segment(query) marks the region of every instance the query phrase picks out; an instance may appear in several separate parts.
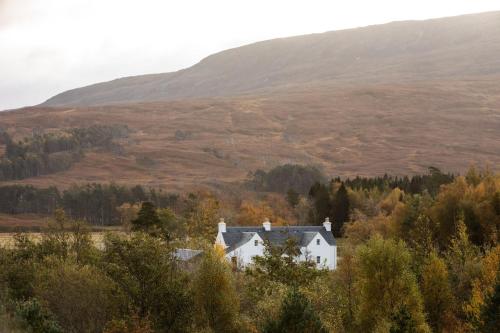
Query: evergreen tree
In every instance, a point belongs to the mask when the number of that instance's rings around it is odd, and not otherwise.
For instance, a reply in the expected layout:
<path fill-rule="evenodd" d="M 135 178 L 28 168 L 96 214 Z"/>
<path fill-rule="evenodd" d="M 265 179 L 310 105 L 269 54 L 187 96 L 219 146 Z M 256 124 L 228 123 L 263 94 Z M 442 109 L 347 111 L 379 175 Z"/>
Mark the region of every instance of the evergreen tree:
<path fill-rule="evenodd" d="M 333 209 L 331 215 L 333 218 L 333 232 L 335 236 L 340 237 L 342 234 L 342 228 L 345 222 L 349 221 L 350 205 L 348 194 L 345 185 L 342 183 L 335 196 L 333 203 Z"/>
<path fill-rule="evenodd" d="M 143 202 L 137 218 L 132 221 L 132 231 L 148 231 L 155 226 L 160 226 L 160 220 L 157 213 L 154 205 L 150 202 L 146 201 L 147 202 Z"/>
<path fill-rule="evenodd" d="M 309 223 L 314 224 L 319 224 L 323 222 L 329 215 L 332 209 L 330 195 L 328 190 L 326 186 L 320 183 L 316 183 L 310 188 L 309 195 L 313 202 L 313 207 L 309 215 Z"/>
<path fill-rule="evenodd" d="M 265 326 L 262 333 L 301 333 L 305 332 L 312 333 L 325 333 L 327 332 L 307 298 L 295 288 L 292 288 L 284 300 L 282 306 L 279 317 L 276 321 L 269 321 Z"/>

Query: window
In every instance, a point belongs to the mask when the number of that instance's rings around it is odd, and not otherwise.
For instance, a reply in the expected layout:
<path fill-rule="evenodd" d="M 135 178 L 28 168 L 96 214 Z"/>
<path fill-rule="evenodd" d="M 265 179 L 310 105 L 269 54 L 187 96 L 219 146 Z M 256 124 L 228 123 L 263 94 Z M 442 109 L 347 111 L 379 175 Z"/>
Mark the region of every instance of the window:
<path fill-rule="evenodd" d="M 258 246 L 258 240 L 255 240 L 254 242 L 254 246 Z"/>
<path fill-rule="evenodd" d="M 317 239 L 316 242 L 317 245 L 320 245 L 320 239 Z"/>
<path fill-rule="evenodd" d="M 233 270 L 236 270 L 238 266 L 237 259 L 237 258 L 238 257 L 234 256 L 232 258 L 231 256 L 231 261 Z"/>
<path fill-rule="evenodd" d="M 321 262 L 321 257 L 319 256 L 317 256 L 316 259 L 317 264 L 320 264 Z"/>

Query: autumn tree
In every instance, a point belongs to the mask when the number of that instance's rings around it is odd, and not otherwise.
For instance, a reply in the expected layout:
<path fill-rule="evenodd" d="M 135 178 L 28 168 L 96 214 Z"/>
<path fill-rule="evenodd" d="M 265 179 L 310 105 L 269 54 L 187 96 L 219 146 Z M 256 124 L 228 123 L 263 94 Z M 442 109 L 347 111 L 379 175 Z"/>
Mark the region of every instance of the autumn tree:
<path fill-rule="evenodd" d="M 217 222 L 220 216 L 220 202 L 213 195 L 200 193 L 196 195 L 192 193 L 188 199 L 188 207 L 185 213 L 185 217 L 187 225 L 188 234 L 192 237 L 197 238 L 202 238 L 206 240 L 212 241 L 217 232 Z"/>
<path fill-rule="evenodd" d="M 499 270 L 496 284 L 493 292 L 488 298 L 485 303 L 483 307 L 481 320 L 481 324 L 480 328 L 482 332 L 487 333 L 494 333 L 499 331 L 500 325 L 500 270 Z"/>
<path fill-rule="evenodd" d="M 429 329 L 425 321 L 421 296 L 419 292 L 415 277 L 411 269 L 411 256 L 404 243 L 391 240 L 385 240 L 379 237 L 374 237 L 364 245 L 360 246 L 357 252 L 359 271 L 357 282 L 357 287 L 359 291 L 359 306 L 357 316 L 357 320 L 362 331 L 371 331 L 377 327 L 383 327 L 391 322 L 391 317 L 404 306 L 408 311 L 417 328 L 417 332 L 428 332 Z"/>
<path fill-rule="evenodd" d="M 117 284 L 94 267 L 88 266 L 81 267 L 70 263 L 57 262 L 41 271 L 35 288 L 35 294 L 46 303 L 48 307 L 64 330 L 68 332 L 79 332 L 100 333 L 108 321 L 117 316 L 124 305 L 124 301 Z"/>
<path fill-rule="evenodd" d="M 142 319 L 148 315 L 155 329 L 171 332 L 190 332 L 191 324 L 192 299 L 187 288 L 188 279 L 185 273 L 177 269 L 176 262 L 172 253 L 172 249 L 168 247 L 164 240 L 138 231 L 129 237 L 110 234 L 105 237 L 103 256 L 100 264 L 105 272 L 118 284 L 126 296 L 130 305 Z"/>
<path fill-rule="evenodd" d="M 216 251 L 206 251 L 203 259 L 197 272 L 193 282 L 193 289 L 197 320 L 200 327 L 207 327 L 216 332 L 238 332 L 238 324 L 239 300 L 235 288 L 230 268 L 224 257 L 220 256 Z"/>
<path fill-rule="evenodd" d="M 429 323 L 435 332 L 449 332 L 453 331 L 453 326 L 455 322 L 453 310 L 454 304 L 454 297 L 451 288 L 448 272 L 445 261 L 439 257 L 434 251 L 427 260 L 422 270 L 421 285 L 421 290 L 424 302 L 426 312 L 428 316 Z"/>
<path fill-rule="evenodd" d="M 332 230 L 335 236 L 340 237 L 343 232 L 343 226 L 345 222 L 349 221 L 350 211 L 350 203 L 348 194 L 345 185 L 342 183 L 335 195 L 332 206 L 332 211 L 330 215 L 333 217 L 333 223 Z"/>

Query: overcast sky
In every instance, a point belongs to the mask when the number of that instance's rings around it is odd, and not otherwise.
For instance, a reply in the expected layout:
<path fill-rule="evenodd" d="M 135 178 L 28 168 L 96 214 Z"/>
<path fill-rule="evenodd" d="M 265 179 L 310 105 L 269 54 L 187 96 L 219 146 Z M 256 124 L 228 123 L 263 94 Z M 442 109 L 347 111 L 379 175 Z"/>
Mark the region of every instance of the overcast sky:
<path fill-rule="evenodd" d="M 500 10 L 500 0 L 303 0 L 132 0 L 0 0 L 0 110 L 37 104 L 62 91 L 98 82 L 125 76 L 172 71 L 192 65 L 211 53 L 253 42 L 266 39 L 355 27 L 400 20 L 432 18 L 495 10 Z"/>

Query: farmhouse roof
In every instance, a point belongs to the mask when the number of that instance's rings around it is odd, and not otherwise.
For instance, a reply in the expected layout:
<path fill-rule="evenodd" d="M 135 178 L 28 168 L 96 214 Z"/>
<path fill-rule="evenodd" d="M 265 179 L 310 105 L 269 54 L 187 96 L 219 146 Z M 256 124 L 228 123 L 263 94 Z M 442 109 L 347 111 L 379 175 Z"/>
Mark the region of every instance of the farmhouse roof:
<path fill-rule="evenodd" d="M 331 231 L 327 230 L 324 226 L 284 226 L 274 227 L 274 226 L 268 230 L 262 227 L 226 227 L 224 231 L 221 234 L 227 247 L 226 251 L 229 252 L 243 245 L 252 239 L 256 233 L 262 240 L 267 240 L 274 245 L 283 245 L 288 238 L 295 238 L 299 246 L 304 247 L 308 245 L 318 233 L 324 238 L 329 245 L 336 245 L 335 239 Z"/>

